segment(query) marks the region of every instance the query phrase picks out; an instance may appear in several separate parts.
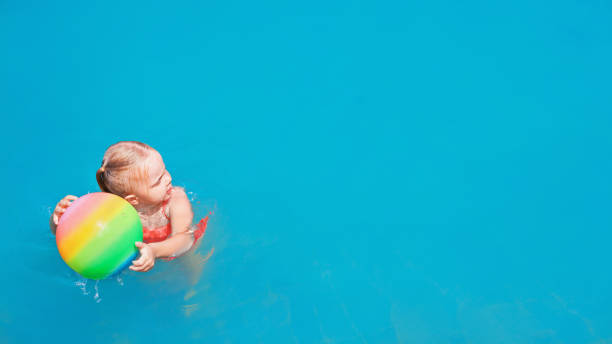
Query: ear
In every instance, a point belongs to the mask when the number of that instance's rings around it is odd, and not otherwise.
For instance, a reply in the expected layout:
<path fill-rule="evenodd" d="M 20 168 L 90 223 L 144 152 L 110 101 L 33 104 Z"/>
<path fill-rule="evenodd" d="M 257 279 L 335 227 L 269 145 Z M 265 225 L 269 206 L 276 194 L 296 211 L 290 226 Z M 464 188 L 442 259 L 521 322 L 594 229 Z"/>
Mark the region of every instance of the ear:
<path fill-rule="evenodd" d="M 137 196 L 132 194 L 125 196 L 124 199 L 129 202 L 132 206 L 136 206 L 139 204 L 139 200 Z"/>

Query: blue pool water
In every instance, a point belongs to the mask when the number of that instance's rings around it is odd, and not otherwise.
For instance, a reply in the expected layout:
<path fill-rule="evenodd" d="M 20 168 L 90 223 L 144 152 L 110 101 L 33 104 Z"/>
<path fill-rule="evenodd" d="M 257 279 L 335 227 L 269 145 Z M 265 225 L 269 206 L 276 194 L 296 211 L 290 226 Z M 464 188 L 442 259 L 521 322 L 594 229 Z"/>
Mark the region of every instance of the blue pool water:
<path fill-rule="evenodd" d="M 0 298 L 0 343 L 482 343 L 612 343 L 612 276 L 609 269 L 612 220 L 612 66 L 612 6 L 607 1 L 311 1 L 303 2 L 261 1 L 87 1 L 50 2 L 0 1 L 0 108 L 3 120 L 0 130 L 3 228 Z M 213 211 L 204 242 L 197 252 L 170 263 L 159 262 L 150 274 L 129 273 L 97 284 L 78 277 L 61 261 L 48 227 L 49 212 L 61 196 L 98 191 L 94 175 L 106 147 L 119 140 L 140 140 L 160 150 L 176 184 L 187 188 L 199 218 Z"/>

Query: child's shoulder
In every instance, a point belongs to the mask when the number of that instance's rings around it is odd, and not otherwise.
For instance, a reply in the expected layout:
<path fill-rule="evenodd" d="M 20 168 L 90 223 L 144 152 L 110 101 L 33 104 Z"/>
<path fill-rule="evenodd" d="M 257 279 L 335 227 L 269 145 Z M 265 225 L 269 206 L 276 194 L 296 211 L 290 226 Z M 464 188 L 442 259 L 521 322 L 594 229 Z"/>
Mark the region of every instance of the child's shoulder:
<path fill-rule="evenodd" d="M 172 186 L 173 193 L 174 192 L 181 192 L 185 193 L 185 191 L 184 187 L 176 186 Z"/>
<path fill-rule="evenodd" d="M 170 200 L 172 201 L 173 200 L 176 198 L 187 198 L 187 195 L 185 189 L 182 187 L 177 186 L 173 186 L 172 188 L 172 192 Z"/>
<path fill-rule="evenodd" d="M 182 216 L 193 216 L 192 208 L 191 203 L 183 187 L 173 187 L 172 193 L 169 202 L 169 212 L 172 217 L 172 214 Z"/>
<path fill-rule="evenodd" d="M 171 196 L 169 202 L 170 207 L 174 206 L 172 205 L 178 205 L 186 203 L 184 202 L 190 203 L 189 199 L 186 193 L 184 188 L 182 187 L 173 186 Z"/>

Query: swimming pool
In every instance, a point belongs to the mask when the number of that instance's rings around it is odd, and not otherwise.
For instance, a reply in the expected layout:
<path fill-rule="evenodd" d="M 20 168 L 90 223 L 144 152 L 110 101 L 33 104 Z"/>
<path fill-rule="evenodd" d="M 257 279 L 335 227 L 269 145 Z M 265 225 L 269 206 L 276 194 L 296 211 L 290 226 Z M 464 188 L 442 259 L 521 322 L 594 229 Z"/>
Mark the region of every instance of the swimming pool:
<path fill-rule="evenodd" d="M 49 340 L 70 343 L 137 343 L 171 341 L 181 343 L 607 343 L 612 341 L 612 279 L 608 270 L 611 211 L 612 104 L 610 100 L 611 6 L 602 2 L 426 2 L 312 2 L 304 3 L 231 1 L 220 3 L 104 2 L 49 4 L 21 2 L 0 3 L 0 41 L 4 47 L 0 103 L 4 120 L 0 137 L 4 188 L 3 284 L 0 288 L 0 343 L 35 343 Z M 160 150 L 176 184 L 190 191 L 198 217 L 213 212 L 203 244 L 195 254 L 170 263 L 159 262 L 150 274 L 131 273 L 97 283 L 79 278 L 62 263 L 47 225 L 50 210 L 64 193 L 80 195 L 98 190 L 94 175 L 106 147 L 118 140 L 141 140 Z"/>

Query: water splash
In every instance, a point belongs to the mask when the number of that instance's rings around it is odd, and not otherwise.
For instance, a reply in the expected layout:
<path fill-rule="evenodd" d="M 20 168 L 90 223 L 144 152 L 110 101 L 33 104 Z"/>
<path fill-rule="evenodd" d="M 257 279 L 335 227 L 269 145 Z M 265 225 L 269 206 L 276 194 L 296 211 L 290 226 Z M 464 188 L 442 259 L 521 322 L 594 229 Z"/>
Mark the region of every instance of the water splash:
<path fill-rule="evenodd" d="M 102 285 L 110 283 L 115 282 L 122 288 L 125 284 L 124 280 L 121 276 L 117 276 L 113 279 L 101 280 L 93 280 L 84 278 L 79 275 L 78 280 L 74 281 L 74 285 L 80 289 L 82 296 L 87 296 L 92 295 L 92 299 L 97 303 L 100 303 L 102 300 Z"/>
<path fill-rule="evenodd" d="M 98 289 L 99 283 L 101 281 L 97 280 L 94 285 L 94 290 L 95 292 L 94 297 L 94 301 L 95 299 L 96 303 L 100 303 L 102 300 L 99 293 L 99 287 Z"/>
<path fill-rule="evenodd" d="M 89 295 L 89 293 L 87 290 L 87 279 L 81 279 L 83 280 L 76 281 L 74 284 L 78 287 L 79 287 L 84 296 Z"/>

